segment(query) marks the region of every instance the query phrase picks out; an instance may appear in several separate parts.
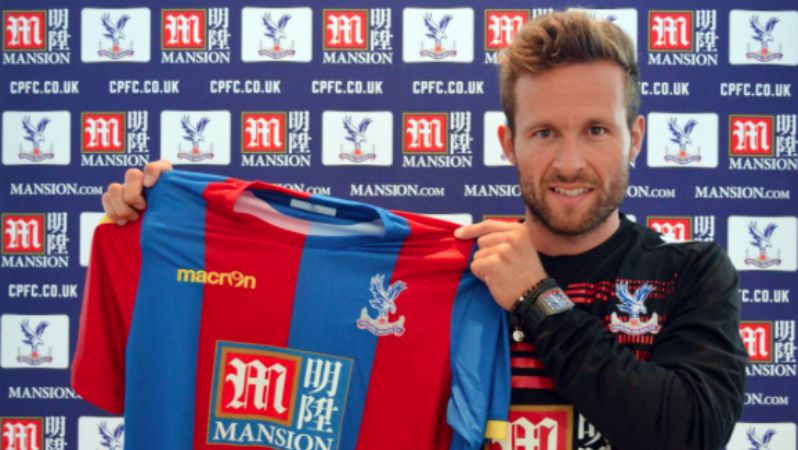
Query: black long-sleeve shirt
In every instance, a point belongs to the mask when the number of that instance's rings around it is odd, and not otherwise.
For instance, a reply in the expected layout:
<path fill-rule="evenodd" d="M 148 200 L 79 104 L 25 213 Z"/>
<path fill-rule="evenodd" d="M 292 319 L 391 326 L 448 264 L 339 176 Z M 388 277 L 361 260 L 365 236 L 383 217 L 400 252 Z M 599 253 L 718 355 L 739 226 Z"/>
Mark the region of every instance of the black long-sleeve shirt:
<path fill-rule="evenodd" d="M 666 244 L 658 234 L 623 218 L 619 230 L 601 245 L 581 255 L 553 257 L 541 255 L 543 266 L 577 305 L 570 313 L 547 318 L 534 327 L 522 320 L 527 342 L 512 346 L 513 381 L 510 440 L 515 440 L 515 448 L 538 443 L 539 448 L 612 449 L 718 449 L 727 441 L 741 412 L 747 356 L 739 335 L 738 275 L 724 252 L 714 243 L 698 242 Z"/>

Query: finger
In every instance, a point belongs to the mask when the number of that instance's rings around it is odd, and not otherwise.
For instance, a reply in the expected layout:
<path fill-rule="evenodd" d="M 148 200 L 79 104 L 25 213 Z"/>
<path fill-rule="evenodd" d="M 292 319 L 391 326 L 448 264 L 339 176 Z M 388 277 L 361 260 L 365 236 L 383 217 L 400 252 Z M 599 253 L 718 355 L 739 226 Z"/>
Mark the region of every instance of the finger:
<path fill-rule="evenodd" d="M 143 182 L 144 187 L 148 188 L 153 186 L 157 181 L 162 173 L 173 169 L 172 164 L 167 160 L 162 159 L 157 161 L 146 164 L 143 170 L 144 175 Z"/>
<path fill-rule="evenodd" d="M 101 197 L 103 208 L 105 213 L 111 221 L 116 222 L 119 218 L 116 213 L 110 200 L 110 196 L 108 192 L 105 192 Z"/>
<path fill-rule="evenodd" d="M 500 231 L 507 231 L 518 224 L 491 220 L 486 220 L 476 224 L 468 225 L 458 228 L 453 235 L 460 239 L 474 239 L 488 233 Z"/>
<path fill-rule="evenodd" d="M 115 211 L 117 218 L 116 222 L 135 220 L 139 217 L 138 212 L 132 208 L 125 202 L 123 197 L 124 193 L 124 188 L 120 185 L 114 182 L 109 188 L 108 192 L 111 205 Z"/>
<path fill-rule="evenodd" d="M 123 199 L 126 203 L 136 209 L 141 210 L 146 209 L 146 202 L 142 194 L 143 190 L 143 172 L 137 169 L 129 169 L 125 175 Z"/>
<path fill-rule="evenodd" d="M 477 240 L 478 247 L 481 249 L 491 247 L 497 245 L 501 243 L 511 243 L 515 241 L 515 237 L 514 233 L 507 231 L 503 232 L 495 232 L 482 235 Z"/>

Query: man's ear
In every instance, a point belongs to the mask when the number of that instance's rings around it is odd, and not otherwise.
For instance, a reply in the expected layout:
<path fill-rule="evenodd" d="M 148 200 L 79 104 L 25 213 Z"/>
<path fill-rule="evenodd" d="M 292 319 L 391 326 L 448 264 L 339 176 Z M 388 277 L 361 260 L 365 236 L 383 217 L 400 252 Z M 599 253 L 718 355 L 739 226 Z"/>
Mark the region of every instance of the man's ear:
<path fill-rule="evenodd" d="M 513 150 L 513 135 L 512 131 L 505 123 L 499 126 L 497 132 L 499 141 L 502 147 L 503 153 L 507 160 L 511 162 L 514 166 L 516 163 L 515 154 Z"/>
<path fill-rule="evenodd" d="M 631 138 L 629 161 L 630 165 L 634 163 L 641 150 L 645 132 L 645 117 L 639 114 L 635 119 L 630 130 Z"/>

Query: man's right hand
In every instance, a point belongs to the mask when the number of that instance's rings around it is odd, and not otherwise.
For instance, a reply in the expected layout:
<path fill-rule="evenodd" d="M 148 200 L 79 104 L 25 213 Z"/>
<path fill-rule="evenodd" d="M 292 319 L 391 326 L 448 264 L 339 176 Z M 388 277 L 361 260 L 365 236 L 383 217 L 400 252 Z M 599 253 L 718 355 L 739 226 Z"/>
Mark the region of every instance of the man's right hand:
<path fill-rule="evenodd" d="M 129 221 L 133 221 L 139 219 L 139 212 L 146 208 L 146 203 L 142 189 L 151 187 L 156 183 L 161 173 L 172 170 L 172 164 L 166 160 L 159 160 L 145 165 L 143 171 L 138 169 L 128 169 L 125 175 L 124 184 L 116 183 L 111 183 L 102 197 L 103 208 L 108 217 L 119 225 L 123 225 Z"/>

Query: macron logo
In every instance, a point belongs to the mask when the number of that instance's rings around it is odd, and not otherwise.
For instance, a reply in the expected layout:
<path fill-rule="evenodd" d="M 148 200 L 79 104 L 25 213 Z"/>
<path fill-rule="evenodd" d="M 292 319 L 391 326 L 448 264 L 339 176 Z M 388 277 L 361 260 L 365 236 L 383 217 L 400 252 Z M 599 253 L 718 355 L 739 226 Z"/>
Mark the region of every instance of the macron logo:
<path fill-rule="evenodd" d="M 212 285 L 217 286 L 227 286 L 235 288 L 251 289 L 255 289 L 256 285 L 256 277 L 251 275 L 246 275 L 239 271 L 222 272 L 216 271 L 197 270 L 191 269 L 177 268 L 177 281 L 183 283 L 195 283 Z"/>

